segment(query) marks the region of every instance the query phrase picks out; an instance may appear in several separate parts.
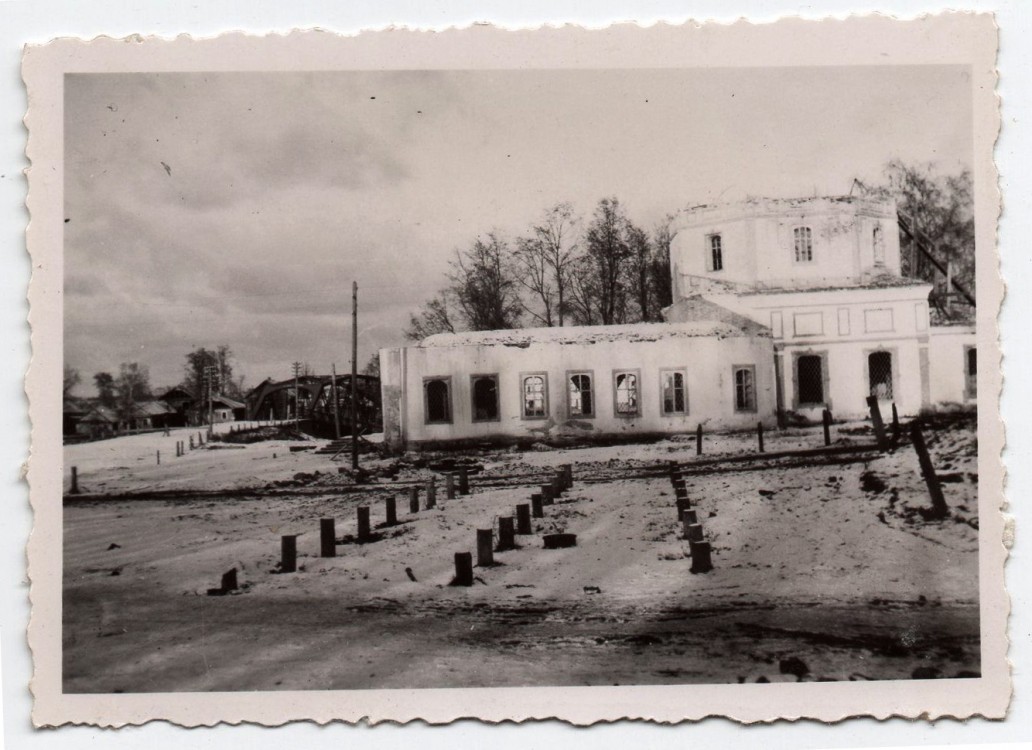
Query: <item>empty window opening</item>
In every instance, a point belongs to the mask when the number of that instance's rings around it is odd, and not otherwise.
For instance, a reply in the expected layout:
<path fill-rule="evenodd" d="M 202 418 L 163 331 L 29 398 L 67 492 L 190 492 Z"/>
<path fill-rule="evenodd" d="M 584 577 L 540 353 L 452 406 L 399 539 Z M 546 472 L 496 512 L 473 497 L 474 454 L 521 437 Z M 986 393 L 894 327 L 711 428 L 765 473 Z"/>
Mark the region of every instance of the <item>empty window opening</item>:
<path fill-rule="evenodd" d="M 625 372 L 616 374 L 615 379 L 616 414 L 621 415 L 637 415 L 639 402 L 638 389 L 638 377 L 636 373 Z"/>
<path fill-rule="evenodd" d="M 735 367 L 734 372 L 735 394 L 735 405 L 736 411 L 756 411 L 755 386 L 755 371 L 753 366 L 746 367 Z"/>
<path fill-rule="evenodd" d="M 800 406 L 813 405 L 819 405 L 824 403 L 824 389 L 823 358 L 818 355 L 804 355 L 797 358 L 797 398 Z"/>
<path fill-rule="evenodd" d="M 532 375 L 523 378 L 523 417 L 528 418 L 546 417 L 546 381 L 544 375 Z"/>
<path fill-rule="evenodd" d="M 424 387 L 425 391 L 426 423 L 451 423 L 450 387 L 448 379 L 441 379 L 430 379 L 425 382 Z"/>
<path fill-rule="evenodd" d="M 890 352 L 879 351 L 871 353 L 868 357 L 868 371 L 870 387 L 870 395 L 874 396 L 881 400 L 889 400 L 893 398 L 892 356 Z"/>
<path fill-rule="evenodd" d="M 707 236 L 708 247 L 709 251 L 709 266 L 708 270 L 713 271 L 721 271 L 723 267 L 722 248 L 722 240 L 720 234 L 713 234 Z"/>
<path fill-rule="evenodd" d="M 885 244 L 882 229 L 879 225 L 873 228 L 873 250 L 874 264 L 877 266 L 883 266 L 885 263 Z"/>
<path fill-rule="evenodd" d="M 571 416 L 593 416 L 593 399 L 591 375 L 577 372 L 569 377 L 569 412 Z"/>
<path fill-rule="evenodd" d="M 794 229 L 794 238 L 795 262 L 808 263 L 813 261 L 812 232 L 810 227 L 798 227 Z"/>
<path fill-rule="evenodd" d="M 668 371 L 661 374 L 661 385 L 663 404 L 663 413 L 668 415 L 673 414 L 684 414 L 688 411 L 686 407 L 685 374 L 680 371 Z"/>
<path fill-rule="evenodd" d="M 975 398 L 977 395 L 977 351 L 975 347 L 968 347 L 965 352 L 965 368 L 966 394 L 968 398 Z"/>
<path fill-rule="evenodd" d="M 498 385 L 496 375 L 489 375 L 485 376 L 473 376 L 472 381 L 473 421 L 495 421 L 499 419 Z"/>

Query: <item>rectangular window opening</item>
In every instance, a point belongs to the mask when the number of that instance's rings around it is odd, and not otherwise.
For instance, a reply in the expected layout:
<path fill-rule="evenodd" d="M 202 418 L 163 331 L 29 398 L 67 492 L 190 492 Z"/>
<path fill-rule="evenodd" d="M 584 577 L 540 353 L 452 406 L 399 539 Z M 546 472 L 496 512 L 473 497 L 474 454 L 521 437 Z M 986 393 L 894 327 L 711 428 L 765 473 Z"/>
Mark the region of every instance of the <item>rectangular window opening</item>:
<path fill-rule="evenodd" d="M 568 409 L 570 417 L 594 417 L 594 401 L 593 396 L 592 373 L 572 373 L 568 375 Z"/>
<path fill-rule="evenodd" d="M 797 227 L 793 230 L 794 236 L 795 261 L 798 263 L 809 263 L 813 261 L 812 231 L 810 227 Z"/>
<path fill-rule="evenodd" d="M 522 417 L 528 419 L 546 418 L 547 414 L 547 375 L 542 372 L 521 376 L 522 390 Z"/>
<path fill-rule="evenodd" d="M 892 400 L 893 394 L 892 353 L 887 351 L 877 351 L 868 354 L 868 368 L 870 395 L 876 397 L 880 400 Z"/>
<path fill-rule="evenodd" d="M 708 252 L 708 271 L 721 271 L 723 268 L 722 245 L 721 234 L 712 234 L 707 236 Z"/>
<path fill-rule="evenodd" d="M 639 377 L 637 371 L 614 372 L 615 404 L 615 411 L 618 416 L 635 416 L 639 414 Z"/>
<path fill-rule="evenodd" d="M 799 406 L 814 406 L 823 405 L 825 400 L 824 389 L 824 376 L 823 357 L 819 355 L 799 355 L 796 360 L 797 401 Z"/>
<path fill-rule="evenodd" d="M 735 410 L 741 412 L 753 412 L 757 410 L 755 388 L 755 366 L 735 366 L 733 372 L 735 391 Z"/>
<path fill-rule="evenodd" d="M 424 384 L 425 422 L 429 424 L 442 423 L 451 423 L 450 378 L 426 378 Z"/>
<path fill-rule="evenodd" d="M 499 421 L 498 375 L 493 373 L 489 375 L 475 375 L 471 377 L 472 422 Z"/>
<path fill-rule="evenodd" d="M 664 415 L 687 414 L 686 381 L 685 372 L 681 370 L 666 370 L 661 372 L 662 411 Z"/>

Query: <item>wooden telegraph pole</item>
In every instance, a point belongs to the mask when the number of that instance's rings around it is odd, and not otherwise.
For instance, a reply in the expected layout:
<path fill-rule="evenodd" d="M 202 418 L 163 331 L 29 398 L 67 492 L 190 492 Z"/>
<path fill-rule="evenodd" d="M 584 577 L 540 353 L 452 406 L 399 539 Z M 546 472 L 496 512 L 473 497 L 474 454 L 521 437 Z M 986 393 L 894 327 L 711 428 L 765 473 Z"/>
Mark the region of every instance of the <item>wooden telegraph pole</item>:
<path fill-rule="evenodd" d="M 299 384 L 299 375 L 302 365 L 300 361 L 293 362 L 294 382 L 295 387 L 294 389 L 295 401 L 294 408 L 295 430 L 299 432 L 299 409 L 300 405 Z"/>
<path fill-rule="evenodd" d="M 339 402 L 336 378 L 335 363 L 331 365 L 331 389 L 334 421 L 335 433 L 335 439 L 339 440 L 341 436 L 339 414 Z"/>
<path fill-rule="evenodd" d="M 357 365 L 358 343 L 357 320 L 357 294 L 358 288 L 357 281 L 353 281 L 352 292 L 353 309 L 352 314 L 352 357 L 349 416 L 351 425 L 351 456 L 352 470 L 359 469 L 358 456 L 357 394 Z"/>

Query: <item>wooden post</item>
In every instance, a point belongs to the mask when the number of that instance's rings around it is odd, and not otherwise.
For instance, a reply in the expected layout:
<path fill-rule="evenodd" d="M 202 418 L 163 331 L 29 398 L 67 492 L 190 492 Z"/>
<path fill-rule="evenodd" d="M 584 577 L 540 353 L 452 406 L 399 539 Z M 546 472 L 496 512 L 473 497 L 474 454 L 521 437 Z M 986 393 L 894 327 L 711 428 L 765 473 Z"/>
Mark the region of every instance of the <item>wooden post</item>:
<path fill-rule="evenodd" d="M 161 465 L 161 455 L 160 450 L 156 450 L 156 457 L 157 465 Z"/>
<path fill-rule="evenodd" d="M 360 543 L 369 541 L 371 536 L 370 517 L 370 510 L 368 506 L 359 506 L 357 509 L 358 535 L 358 540 Z"/>
<path fill-rule="evenodd" d="M 687 539 L 691 542 L 700 542 L 704 540 L 704 534 L 702 525 L 698 523 L 690 524 L 685 528 Z"/>
<path fill-rule="evenodd" d="M 493 529 L 478 529 L 476 533 L 477 545 L 477 564 L 481 567 L 485 567 L 494 565 L 493 550 Z"/>
<path fill-rule="evenodd" d="M 436 505 L 436 486 L 435 481 L 432 477 L 428 482 L 426 488 L 426 509 L 428 510 L 433 509 Z"/>
<path fill-rule="evenodd" d="M 339 398 L 336 379 L 335 363 L 331 363 L 331 393 L 334 421 L 334 431 L 335 439 L 339 440 L 341 436 L 340 431 L 339 404 Z"/>
<path fill-rule="evenodd" d="M 697 511 L 693 509 L 687 509 L 682 512 L 681 519 L 684 526 L 684 535 L 687 539 L 687 526 L 698 523 Z"/>
<path fill-rule="evenodd" d="M 758 422 L 757 425 L 758 447 L 758 452 L 763 453 L 764 451 L 764 445 L 763 426 L 762 422 Z"/>
<path fill-rule="evenodd" d="M 870 410 L 871 418 L 876 440 L 879 450 L 884 451 L 888 450 L 888 445 L 884 425 L 880 411 L 878 400 L 876 396 L 868 396 L 867 401 Z"/>
<path fill-rule="evenodd" d="M 409 501 L 410 513 L 419 513 L 419 486 L 413 486 L 409 488 Z"/>
<path fill-rule="evenodd" d="M 198 432 L 197 439 L 197 446 L 199 447 L 203 445 L 202 437 L 200 432 Z"/>
<path fill-rule="evenodd" d="M 701 423 L 697 426 L 696 435 L 696 445 L 697 455 L 702 455 L 703 451 L 703 428 Z"/>
<path fill-rule="evenodd" d="M 514 518 L 510 516 L 499 518 L 499 539 L 497 551 L 503 551 L 510 550 L 515 548 L 515 535 Z"/>
<path fill-rule="evenodd" d="M 531 500 L 532 516 L 535 518 L 543 518 L 544 516 L 542 495 L 539 493 L 533 493 L 531 496 Z"/>
<path fill-rule="evenodd" d="M 824 441 L 825 446 L 831 446 L 831 441 L 830 429 L 831 425 L 831 414 L 828 409 L 824 409 L 822 413 L 822 417 Z"/>
<path fill-rule="evenodd" d="M 236 590 L 239 588 L 237 574 L 237 569 L 234 567 L 222 575 L 220 588 L 223 593 Z"/>
<path fill-rule="evenodd" d="M 892 447 L 895 448 L 899 443 L 901 430 L 897 408 L 894 401 L 892 404 Z"/>
<path fill-rule="evenodd" d="M 541 485 L 540 490 L 541 488 L 542 501 L 543 505 L 552 505 L 554 502 L 554 493 L 551 485 Z"/>
<path fill-rule="evenodd" d="M 516 533 L 522 535 L 529 535 L 533 533 L 531 517 L 531 509 L 529 504 L 518 504 L 516 507 L 517 515 L 516 513 L 517 524 Z"/>
<path fill-rule="evenodd" d="M 321 557 L 336 557 L 335 521 L 333 518 L 322 518 L 320 521 L 320 551 Z"/>
<path fill-rule="evenodd" d="M 78 480 L 78 472 L 77 467 L 73 466 L 71 468 L 71 485 L 70 494 L 79 494 L 80 490 Z"/>
<path fill-rule="evenodd" d="M 357 281 L 353 281 L 352 290 L 352 352 L 349 415 L 351 430 L 351 459 L 352 469 L 357 471 L 359 467 L 358 450 L 359 429 L 358 425 L 357 408 L 358 341 L 357 296 L 358 288 Z"/>
<path fill-rule="evenodd" d="M 285 573 L 291 573 L 296 571 L 296 556 L 297 554 L 296 535 L 283 535 L 281 538 L 281 559 L 280 572 Z"/>
<path fill-rule="evenodd" d="M 677 512 L 677 518 L 681 520 L 684 512 L 691 509 L 691 501 L 686 497 L 676 499 L 675 505 Z"/>
<path fill-rule="evenodd" d="M 451 500 L 455 498 L 455 478 L 453 473 L 447 473 L 445 479 L 446 499 Z"/>
<path fill-rule="evenodd" d="M 459 470 L 459 494 L 464 495 L 464 496 L 469 494 L 469 476 L 467 467 L 461 467 Z"/>
<path fill-rule="evenodd" d="M 683 475 L 679 470 L 676 472 L 671 474 L 671 480 L 672 484 L 675 489 L 680 485 L 684 485 L 685 480 Z"/>
<path fill-rule="evenodd" d="M 572 464 L 563 464 L 562 467 L 565 479 L 566 489 L 572 489 L 574 480 L 573 479 Z"/>
<path fill-rule="evenodd" d="M 932 504 L 933 515 L 937 518 L 945 518 L 949 512 L 939 481 L 928 453 L 919 422 L 915 421 L 910 424 L 910 434 L 912 443 L 918 456 L 921 472 L 928 489 Z"/>
<path fill-rule="evenodd" d="M 690 541 L 689 544 L 692 561 L 690 573 L 703 573 L 710 572 L 713 568 L 711 558 L 711 547 L 709 542 L 705 541 Z"/>
<path fill-rule="evenodd" d="M 455 577 L 452 585 L 463 586 L 473 586 L 473 569 L 472 554 L 467 551 L 462 553 L 455 553 L 454 559 L 455 563 Z"/>
<path fill-rule="evenodd" d="M 192 450 L 194 449 L 194 440 L 192 435 L 190 435 L 189 438 L 189 449 Z"/>
<path fill-rule="evenodd" d="M 559 498 L 562 496 L 563 488 L 563 481 L 561 476 L 557 475 L 552 478 L 552 483 L 553 494 L 555 498 Z"/>
<path fill-rule="evenodd" d="M 386 497 L 385 502 L 385 515 L 386 517 L 385 522 L 387 526 L 393 526 L 398 523 L 397 519 L 396 500 L 394 495 Z"/>

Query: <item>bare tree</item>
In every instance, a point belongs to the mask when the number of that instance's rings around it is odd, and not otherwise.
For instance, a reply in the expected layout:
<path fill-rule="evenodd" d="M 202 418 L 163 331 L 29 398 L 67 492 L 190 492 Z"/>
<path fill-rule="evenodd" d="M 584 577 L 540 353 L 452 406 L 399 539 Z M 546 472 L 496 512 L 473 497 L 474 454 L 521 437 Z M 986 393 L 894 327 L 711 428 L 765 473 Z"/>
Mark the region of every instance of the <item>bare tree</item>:
<path fill-rule="evenodd" d="M 454 333 L 456 330 L 449 293 L 446 291 L 439 294 L 424 304 L 423 308 L 416 314 L 411 314 L 409 325 L 405 332 L 406 338 L 413 341 L 421 340 L 431 335 L 439 333 Z"/>
<path fill-rule="evenodd" d="M 63 367 L 63 397 L 69 397 L 71 393 L 81 382 L 81 376 L 78 370 L 67 365 Z"/>
<path fill-rule="evenodd" d="M 627 220 L 625 229 L 627 246 L 629 251 L 627 281 L 627 286 L 631 296 L 635 302 L 638 310 L 638 321 L 650 321 L 654 306 L 653 302 L 651 266 L 652 254 L 650 241 L 647 232 Z"/>
<path fill-rule="evenodd" d="M 666 219 L 655 227 L 652 234 L 652 249 L 650 263 L 650 272 L 652 291 L 651 302 L 653 306 L 648 319 L 655 321 L 662 321 L 662 310 L 673 303 L 672 272 L 670 250 L 674 234 L 672 227 L 674 215 L 668 215 Z"/>
<path fill-rule="evenodd" d="M 507 329 L 519 327 L 522 314 L 522 307 L 517 290 L 516 276 L 511 261 L 507 244 L 494 233 L 488 233 L 486 240 L 476 239 L 471 247 L 464 251 L 457 251 L 455 260 L 451 264 L 451 291 L 466 327 L 470 330 L 490 330 Z"/>
<path fill-rule="evenodd" d="M 627 313 L 628 291 L 626 281 L 628 261 L 632 254 L 627 235 L 627 219 L 617 198 L 603 198 L 596 208 L 593 219 L 585 235 L 585 254 L 574 263 L 571 300 L 574 313 L 581 324 L 599 324 L 608 325 L 625 322 Z"/>
<path fill-rule="evenodd" d="M 578 220 L 570 203 L 557 204 L 546 211 L 542 221 L 531 228 L 530 236 L 518 238 L 514 258 L 517 268 L 516 280 L 531 294 L 535 304 L 523 304 L 524 310 L 538 321 L 548 327 L 564 325 L 569 306 L 570 275 L 578 252 L 577 231 Z"/>
<path fill-rule="evenodd" d="M 151 393 L 148 368 L 135 362 L 120 364 L 118 377 L 114 383 L 118 413 L 121 420 L 127 423 L 132 422 L 134 415 L 135 405 L 151 397 Z"/>

